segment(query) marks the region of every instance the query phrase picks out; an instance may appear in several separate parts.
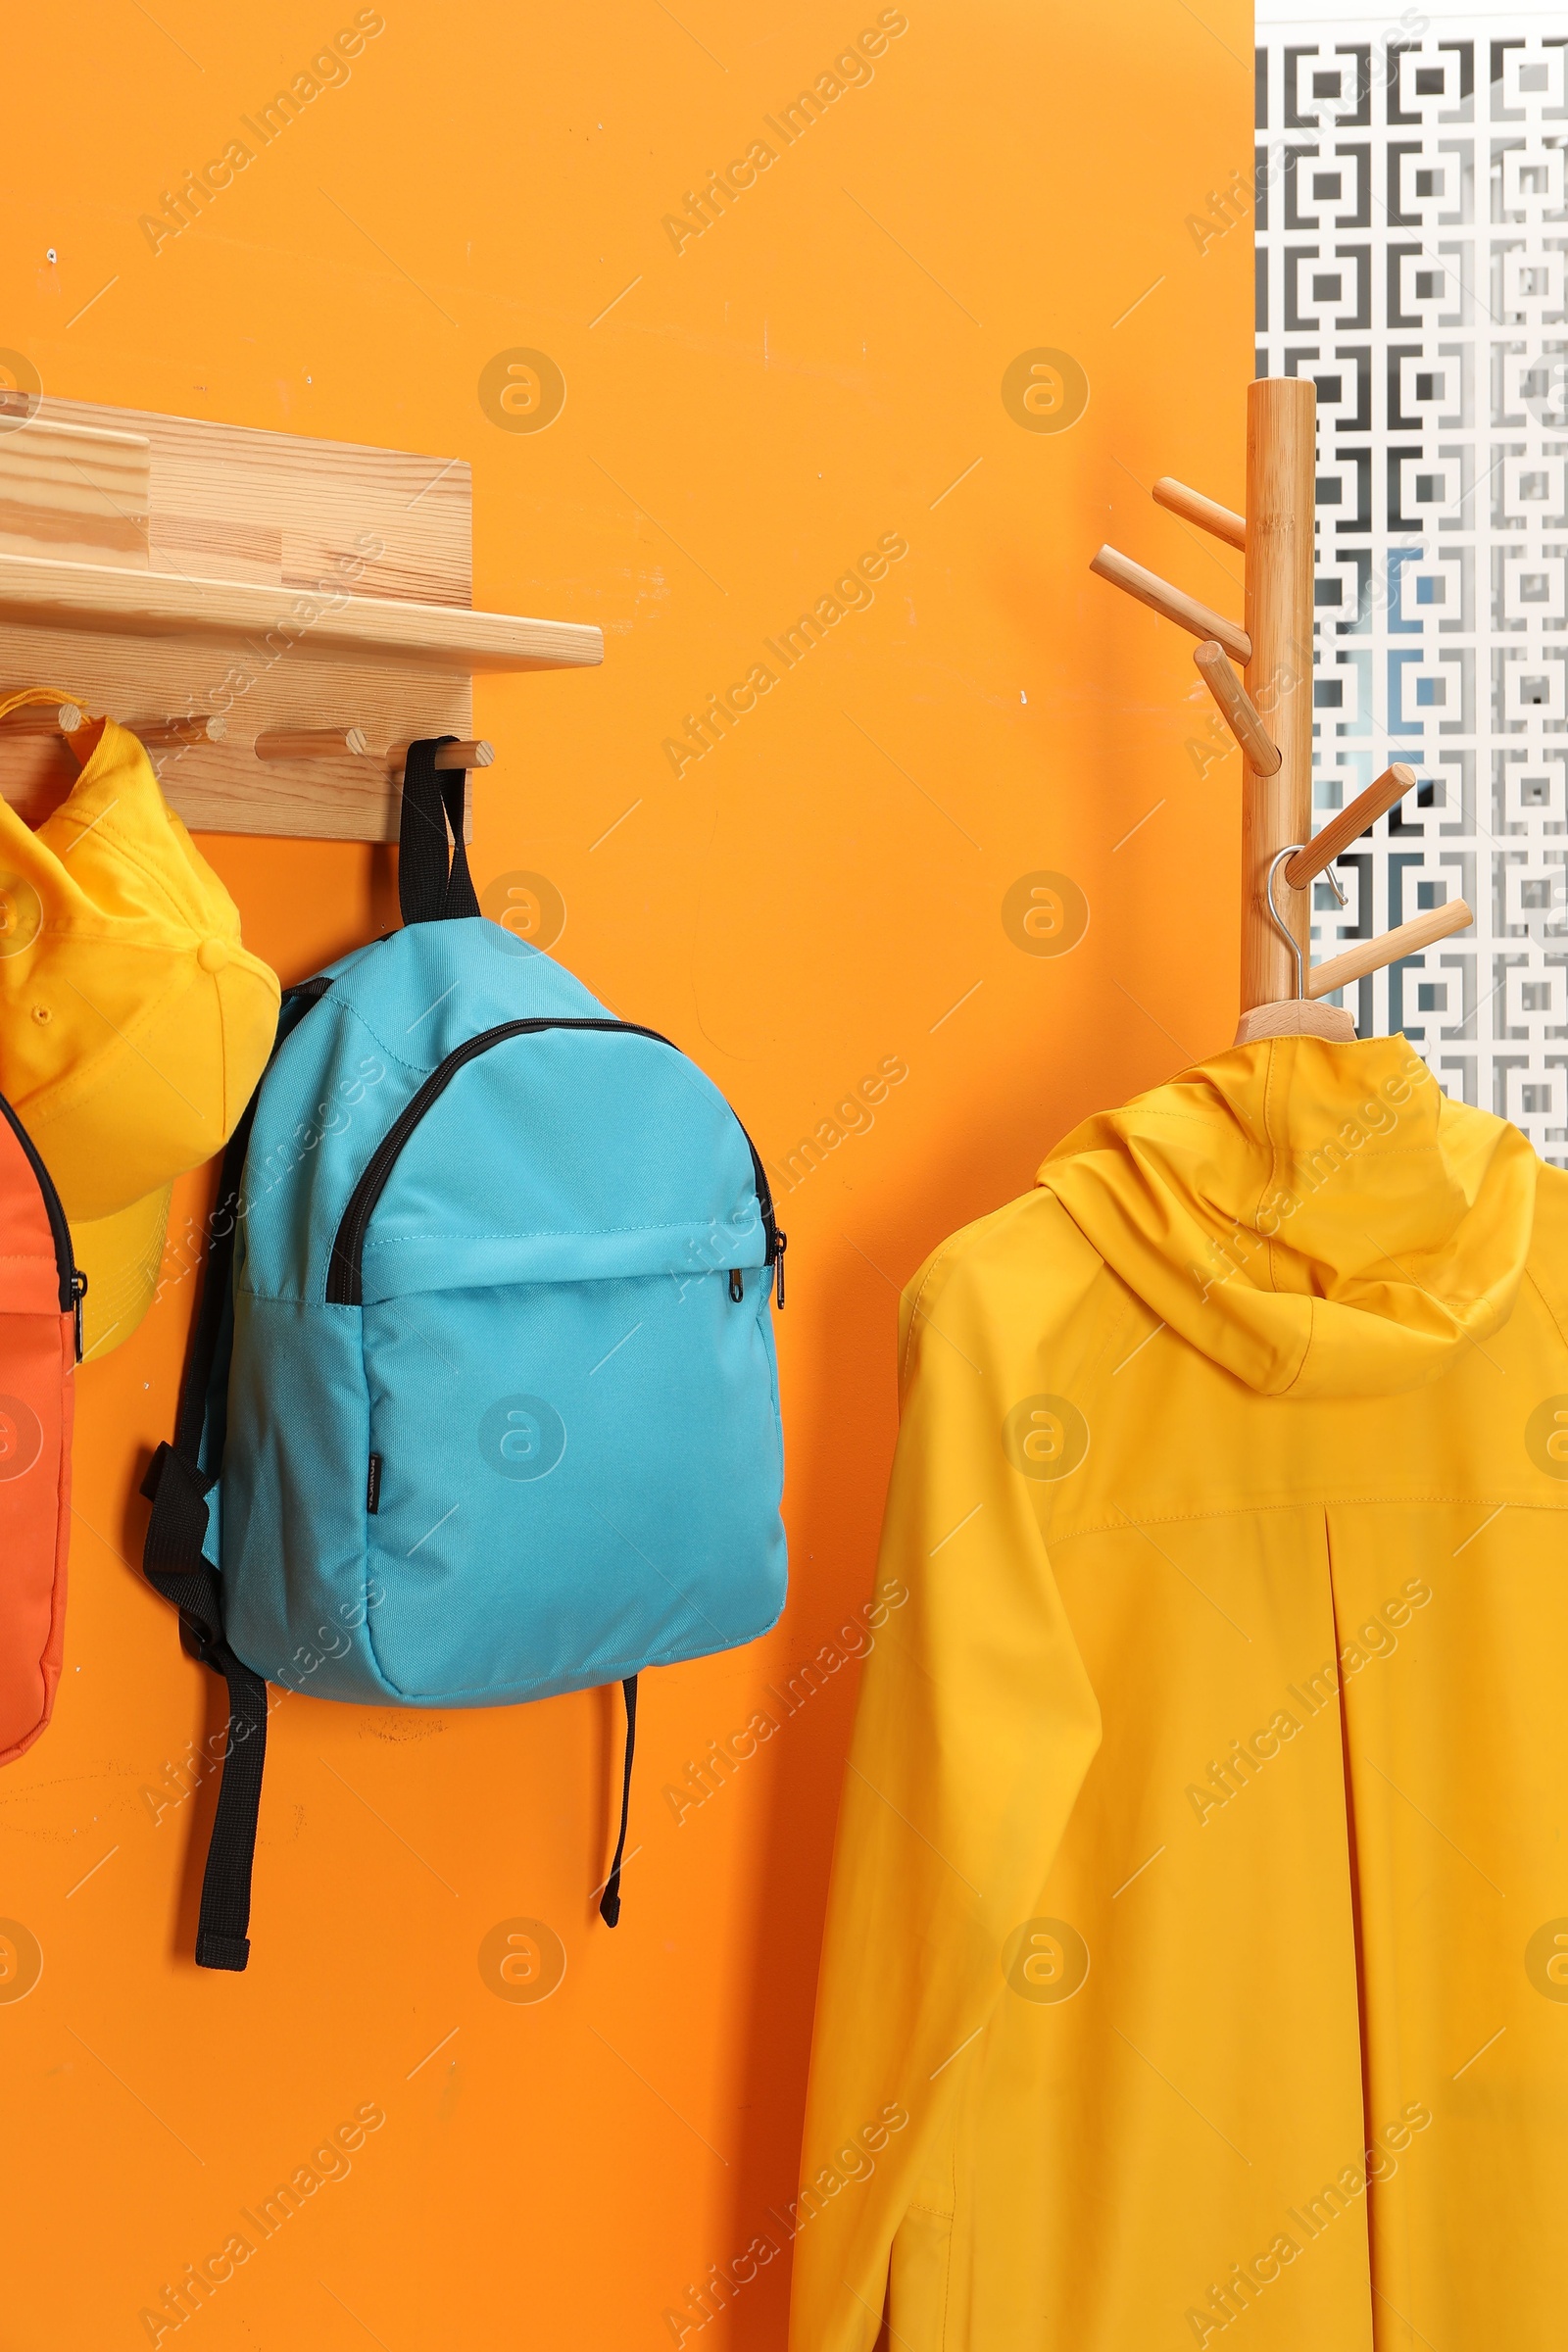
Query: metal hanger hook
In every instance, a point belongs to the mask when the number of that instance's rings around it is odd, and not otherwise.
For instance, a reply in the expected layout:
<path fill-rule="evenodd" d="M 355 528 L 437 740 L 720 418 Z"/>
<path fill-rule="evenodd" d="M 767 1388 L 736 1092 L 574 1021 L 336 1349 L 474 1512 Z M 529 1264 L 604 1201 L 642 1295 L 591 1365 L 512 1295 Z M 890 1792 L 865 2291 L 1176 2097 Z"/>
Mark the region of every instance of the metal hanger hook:
<path fill-rule="evenodd" d="M 1304 999 L 1304 968 L 1303 952 L 1282 917 L 1274 899 L 1274 877 L 1283 861 L 1297 855 L 1302 845 L 1289 845 L 1277 853 L 1270 865 L 1266 885 L 1266 896 L 1269 914 L 1277 931 L 1290 947 L 1296 959 L 1297 971 L 1297 1000 Z M 1348 904 L 1347 897 L 1332 863 L 1322 871 L 1342 910 Z"/>
<path fill-rule="evenodd" d="M 1298 854 L 1304 844 L 1288 845 L 1277 852 L 1270 864 L 1266 881 L 1266 902 L 1269 914 L 1275 928 L 1292 952 L 1295 958 L 1297 975 L 1296 1000 L 1304 1001 L 1304 960 L 1301 946 L 1283 918 L 1274 899 L 1275 877 L 1283 862 Z"/>

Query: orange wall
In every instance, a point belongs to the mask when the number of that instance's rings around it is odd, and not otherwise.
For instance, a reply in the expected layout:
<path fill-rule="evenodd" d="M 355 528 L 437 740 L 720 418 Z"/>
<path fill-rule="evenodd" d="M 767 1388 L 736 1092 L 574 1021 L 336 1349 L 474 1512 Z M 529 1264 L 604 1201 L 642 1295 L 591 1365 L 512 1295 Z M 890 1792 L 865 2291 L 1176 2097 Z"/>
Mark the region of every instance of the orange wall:
<path fill-rule="evenodd" d="M 949 1230 L 1025 1187 L 1042 1152 L 1081 1116 L 1228 1041 L 1236 1013 L 1237 758 L 1200 773 L 1185 746 L 1203 721 L 1187 643 L 1086 572 L 1103 536 L 1240 614 L 1240 560 L 1152 508 L 1146 486 L 1167 469 L 1240 505 L 1250 303 L 1249 226 L 1200 246 L 1186 223 L 1250 157 L 1250 20 L 1235 0 L 1071 9 L 994 0 L 909 0 L 906 31 L 707 232 L 676 251 L 661 218 L 733 156 L 879 12 L 840 0 L 759 13 L 715 0 L 621 0 L 608 11 L 387 0 L 385 29 L 197 224 L 153 254 L 136 221 L 355 13 L 318 0 L 250 10 L 166 0 L 27 12 L 9 29 L 4 341 L 57 393 L 472 459 L 476 603 L 601 622 L 603 671 L 480 684 L 476 718 L 501 755 L 476 791 L 475 873 L 544 872 L 568 908 L 558 954 L 620 1009 L 672 1035 L 710 1071 L 776 1164 L 889 1056 L 908 1075 L 783 1199 L 791 1296 L 781 1322 L 793 1594 L 776 1635 L 741 1653 L 648 1678 L 623 1926 L 597 1922 L 618 1729 L 604 1693 L 502 1712 L 416 1715 L 285 1700 L 273 1720 L 248 1975 L 202 1975 L 188 1960 L 205 1803 L 149 1800 L 218 1705 L 138 1575 L 143 1453 L 170 1429 L 193 1283 L 175 1278 L 135 1341 L 81 1375 L 67 1670 L 54 1728 L 0 1783 L 1 1909 L 37 1936 L 44 1974 L 0 2019 L 8 2106 L 6 2351 L 102 2352 L 150 2340 L 139 2316 L 367 2102 L 386 2121 L 186 2326 L 220 2346 L 668 2345 L 664 2310 L 748 2244 L 793 2188 L 821 1909 L 856 1670 L 846 1665 L 712 1800 L 678 1823 L 662 1791 L 826 1641 L 866 1596 L 893 1432 L 896 1289 Z M 247 939 L 294 979 L 388 920 L 390 853 L 220 837 L 205 844 L 241 906 Z M 888 532 L 909 552 L 718 747 L 674 774 L 662 740 Z M 521 345 L 552 355 L 568 396 L 547 431 L 500 430 L 475 390 L 492 355 Z M 1023 952 L 1003 922 L 1008 888 L 1041 869 L 1072 876 L 1092 910 L 1083 943 L 1061 958 Z M 486 1933 L 517 1915 L 548 1922 L 569 1958 L 553 1998 L 508 2002 L 478 1964 Z M 1024 430 L 1000 391 L 1008 364 L 1040 346 L 1071 353 L 1092 390 L 1071 430 Z M 776 2260 L 697 2342 L 780 2343 L 788 2263 Z"/>

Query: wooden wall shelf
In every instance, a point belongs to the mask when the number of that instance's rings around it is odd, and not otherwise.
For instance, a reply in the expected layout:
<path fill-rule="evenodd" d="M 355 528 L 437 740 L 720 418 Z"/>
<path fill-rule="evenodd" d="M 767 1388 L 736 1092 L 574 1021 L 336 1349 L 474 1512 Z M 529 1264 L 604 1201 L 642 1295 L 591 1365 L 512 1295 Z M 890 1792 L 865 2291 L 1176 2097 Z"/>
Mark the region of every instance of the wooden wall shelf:
<path fill-rule="evenodd" d="M 0 432 L 0 690 L 45 683 L 128 725 L 219 718 L 215 739 L 199 726 L 154 755 L 171 804 L 196 829 L 370 840 L 396 839 L 401 747 L 415 735 L 472 736 L 471 676 L 585 666 L 603 661 L 603 634 L 592 624 L 474 611 L 471 604 L 471 484 L 467 463 L 49 399 L 24 424 Z M 50 804 L 73 772 L 63 742 L 0 721 L 0 791 L 27 814 Z M 343 740 L 358 728 L 371 754 L 258 759 L 258 736 Z"/>
<path fill-rule="evenodd" d="M 285 625 L 297 594 L 229 581 L 172 577 L 99 565 L 45 561 L 0 554 L 0 616 L 38 626 L 115 629 L 145 636 L 210 636 L 243 642 Z M 603 654 L 601 632 L 592 626 L 349 595 L 342 606 L 324 611 L 292 649 L 307 658 L 346 651 L 369 657 L 384 653 L 465 675 L 485 671 L 510 672 L 598 663 Z"/>

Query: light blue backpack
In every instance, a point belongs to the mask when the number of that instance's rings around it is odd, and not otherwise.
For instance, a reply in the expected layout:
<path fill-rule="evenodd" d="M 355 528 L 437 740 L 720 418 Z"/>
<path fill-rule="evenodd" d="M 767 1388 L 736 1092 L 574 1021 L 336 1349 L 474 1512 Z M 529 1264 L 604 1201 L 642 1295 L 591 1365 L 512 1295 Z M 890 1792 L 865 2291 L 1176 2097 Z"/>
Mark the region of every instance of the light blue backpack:
<path fill-rule="evenodd" d="M 202 1304 L 172 1446 L 160 1446 L 143 1490 L 154 1503 L 143 1565 L 152 1584 L 180 1609 L 185 1647 L 227 1678 L 231 1714 L 195 1949 L 201 1966 L 244 1969 L 270 1682 L 328 1699 L 437 1708 L 507 1704 L 621 1681 L 627 1718 L 619 1838 L 600 1908 L 611 1927 L 618 1916 L 640 1669 L 731 1648 L 766 1632 L 783 1607 L 782 1449 L 770 1302 L 784 1249 L 760 1158 L 716 1088 L 664 1038 L 608 1013 L 559 963 L 479 916 L 462 844 L 463 776 L 436 773 L 433 740 L 410 751 L 403 805 L 399 893 L 406 926 L 285 994 L 275 1054 L 225 1157 Z"/>

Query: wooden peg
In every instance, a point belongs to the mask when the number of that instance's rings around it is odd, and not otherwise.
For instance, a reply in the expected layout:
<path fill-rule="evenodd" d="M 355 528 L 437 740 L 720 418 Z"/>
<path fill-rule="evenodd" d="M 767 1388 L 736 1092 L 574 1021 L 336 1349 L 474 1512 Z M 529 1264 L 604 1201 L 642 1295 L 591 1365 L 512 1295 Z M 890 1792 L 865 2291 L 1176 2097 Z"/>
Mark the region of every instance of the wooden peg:
<path fill-rule="evenodd" d="M 1156 503 L 1244 553 L 1247 546 L 1247 525 L 1246 518 L 1170 477 L 1161 477 L 1152 484 L 1152 495 Z"/>
<path fill-rule="evenodd" d="M 77 731 L 83 723 L 85 714 L 78 705 L 66 703 L 54 708 L 41 704 L 24 707 L 8 715 L 4 725 L 7 734 L 19 736 L 68 736 Z"/>
<path fill-rule="evenodd" d="M 1227 654 L 1245 665 L 1252 661 L 1252 642 L 1244 630 L 1107 545 L 1100 548 L 1089 568 L 1199 638 L 1216 640 Z"/>
<path fill-rule="evenodd" d="M 1315 875 L 1325 870 L 1342 853 L 1417 784 L 1415 770 L 1402 763 L 1395 763 L 1334 817 L 1283 868 L 1284 879 L 1294 888 L 1303 890 Z"/>
<path fill-rule="evenodd" d="M 265 761 L 327 759 L 337 757 L 362 757 L 368 753 L 368 739 L 361 728 L 351 727 L 345 730 L 270 730 L 257 737 L 254 747 L 255 756 Z"/>
<path fill-rule="evenodd" d="M 438 771 L 467 770 L 487 768 L 494 761 L 494 748 L 487 740 L 480 740 L 452 742 L 442 746 L 435 754 L 434 764 Z"/>
<path fill-rule="evenodd" d="M 1211 638 L 1196 648 L 1194 660 L 1236 742 L 1255 774 L 1262 776 L 1275 775 L 1281 764 L 1281 755 L 1267 734 L 1261 718 L 1232 667 L 1221 645 Z"/>
<path fill-rule="evenodd" d="M 1306 996 L 1312 1000 L 1323 998 L 1396 960 L 1416 953 L 1467 927 L 1475 919 L 1468 904 L 1461 899 L 1429 910 L 1376 938 L 1359 942 L 1344 953 L 1310 969 L 1306 982 Z"/>
<path fill-rule="evenodd" d="M 220 742 L 226 737 L 227 721 L 220 713 L 172 717 L 136 723 L 129 728 L 148 750 L 160 750 Z"/>

